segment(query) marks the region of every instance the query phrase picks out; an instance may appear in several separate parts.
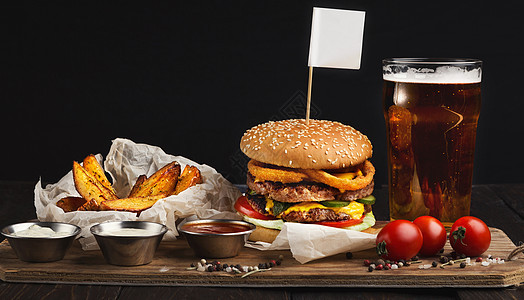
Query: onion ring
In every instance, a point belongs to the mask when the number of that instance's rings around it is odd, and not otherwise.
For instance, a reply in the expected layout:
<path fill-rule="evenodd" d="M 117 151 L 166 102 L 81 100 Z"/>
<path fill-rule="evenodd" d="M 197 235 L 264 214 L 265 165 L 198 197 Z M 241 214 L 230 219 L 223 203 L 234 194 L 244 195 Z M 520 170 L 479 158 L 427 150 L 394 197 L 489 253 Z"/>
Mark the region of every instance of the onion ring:
<path fill-rule="evenodd" d="M 339 178 L 323 170 L 306 169 L 300 170 L 309 176 L 309 178 L 315 181 L 320 182 L 339 189 L 346 190 L 356 190 L 364 188 L 372 182 L 375 173 L 375 169 L 373 165 L 367 159 L 362 165 L 362 171 L 364 175 L 360 175 L 353 179 L 349 179 Z"/>
<path fill-rule="evenodd" d="M 254 176 L 257 181 L 273 181 L 285 183 L 296 183 L 308 179 L 308 175 L 305 174 L 297 170 L 269 165 L 263 163 L 252 159 L 248 163 L 248 169 L 250 173 Z"/>

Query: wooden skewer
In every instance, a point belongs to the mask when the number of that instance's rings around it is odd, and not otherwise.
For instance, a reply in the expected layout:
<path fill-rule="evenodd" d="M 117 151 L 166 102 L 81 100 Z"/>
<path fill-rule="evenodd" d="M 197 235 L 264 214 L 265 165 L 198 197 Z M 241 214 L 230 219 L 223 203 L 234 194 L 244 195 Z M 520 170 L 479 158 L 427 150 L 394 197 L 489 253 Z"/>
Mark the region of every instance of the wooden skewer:
<path fill-rule="evenodd" d="M 309 68 L 308 91 L 307 92 L 307 97 L 306 116 L 306 124 L 309 125 L 310 111 L 311 99 L 312 81 L 313 72 L 313 68 L 311 65 Z"/>

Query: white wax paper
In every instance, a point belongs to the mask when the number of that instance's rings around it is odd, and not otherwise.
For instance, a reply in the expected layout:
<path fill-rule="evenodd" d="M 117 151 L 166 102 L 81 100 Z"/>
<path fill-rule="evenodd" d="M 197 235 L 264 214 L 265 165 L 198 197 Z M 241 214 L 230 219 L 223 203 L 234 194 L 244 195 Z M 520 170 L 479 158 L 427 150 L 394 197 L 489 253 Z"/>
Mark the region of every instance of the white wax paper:
<path fill-rule="evenodd" d="M 235 201 L 242 193 L 213 168 L 204 164 L 199 164 L 184 157 L 166 154 L 161 148 L 144 144 L 138 144 L 126 139 L 119 138 L 114 140 L 103 165 L 105 169 L 113 179 L 113 186 L 119 197 L 124 197 L 128 194 L 138 177 L 143 174 L 149 176 L 165 165 L 176 160 L 181 166 L 182 170 L 188 164 L 198 167 L 203 178 L 203 183 L 192 187 L 177 195 L 171 196 L 160 200 L 152 207 L 144 211 L 137 218 L 136 213 L 115 211 L 79 211 L 64 213 L 62 209 L 56 206 L 56 202 L 67 196 L 79 196 L 74 185 L 72 171 L 68 172 L 60 181 L 42 188 L 41 180 L 35 185 L 35 205 L 37 217 L 41 221 L 54 221 L 74 224 L 82 228 L 79 240 L 84 250 L 90 250 L 99 249 L 96 241 L 89 230 L 92 225 L 108 221 L 135 220 L 150 221 L 165 224 L 169 230 L 164 237 L 164 240 L 174 240 L 178 235 L 175 222 L 179 219 L 194 216 L 200 219 L 216 218 L 233 219 L 240 219 L 233 207 Z M 98 161 L 102 163 L 102 155 L 96 154 Z"/>
<path fill-rule="evenodd" d="M 298 261 L 303 264 L 313 260 L 319 259 L 341 253 L 350 252 L 357 252 L 375 247 L 376 234 L 373 234 L 350 230 L 312 224 L 304 224 L 300 223 L 286 222 L 281 231 L 272 244 L 260 242 L 245 244 L 249 247 L 261 250 L 285 250 L 290 249 L 294 258 Z"/>

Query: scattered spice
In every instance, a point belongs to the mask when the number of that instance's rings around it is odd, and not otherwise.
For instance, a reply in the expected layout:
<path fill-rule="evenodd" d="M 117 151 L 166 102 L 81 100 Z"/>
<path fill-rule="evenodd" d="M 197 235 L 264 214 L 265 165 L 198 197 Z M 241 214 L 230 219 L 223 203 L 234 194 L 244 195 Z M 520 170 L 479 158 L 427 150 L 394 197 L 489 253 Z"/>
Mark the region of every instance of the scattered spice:
<path fill-rule="evenodd" d="M 277 265 L 281 265 L 281 260 L 282 262 L 284 256 L 280 255 L 277 260 L 272 260 L 268 262 L 259 263 L 258 266 L 243 266 L 239 264 L 232 264 L 228 265 L 227 263 L 222 264 L 221 262 L 216 260 L 210 263 L 204 259 L 202 259 L 196 263 L 191 263 L 190 267 L 186 268 L 186 270 L 196 270 L 202 272 L 210 272 L 223 271 L 229 273 L 233 273 L 238 274 L 245 273 L 240 277 L 243 278 L 257 272 L 271 270 L 271 268 Z"/>

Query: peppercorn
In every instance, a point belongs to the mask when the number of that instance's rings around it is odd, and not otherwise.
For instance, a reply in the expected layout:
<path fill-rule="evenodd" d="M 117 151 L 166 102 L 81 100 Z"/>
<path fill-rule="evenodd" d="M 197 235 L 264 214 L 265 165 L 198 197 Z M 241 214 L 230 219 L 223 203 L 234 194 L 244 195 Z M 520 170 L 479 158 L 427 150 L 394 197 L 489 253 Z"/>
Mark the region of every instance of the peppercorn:
<path fill-rule="evenodd" d="M 482 262 L 483 261 L 482 257 L 477 257 L 476 262 Z"/>
<path fill-rule="evenodd" d="M 418 261 L 419 259 L 420 258 L 416 255 L 410 259 L 413 261 Z"/>
<path fill-rule="evenodd" d="M 213 266 L 209 265 L 211 266 L 208 266 L 207 271 L 209 272 L 213 272 L 214 271 Z"/>
<path fill-rule="evenodd" d="M 378 266 L 379 265 L 385 265 L 385 261 L 382 259 L 378 259 L 375 264 Z"/>
<path fill-rule="evenodd" d="M 388 265 L 388 264 L 384 266 L 384 270 L 389 270 L 390 268 Z"/>
<path fill-rule="evenodd" d="M 383 265 L 382 264 L 378 264 L 375 268 L 377 270 L 382 270 L 383 269 Z"/>
<path fill-rule="evenodd" d="M 269 262 L 269 268 L 271 268 L 275 266 L 276 265 L 272 262 Z"/>
<path fill-rule="evenodd" d="M 284 257 L 283 255 L 279 255 L 278 259 L 281 261 L 285 258 Z"/>
<path fill-rule="evenodd" d="M 374 267 L 370 265 L 369 267 L 368 265 L 368 271 L 371 272 L 375 269 Z"/>
<path fill-rule="evenodd" d="M 277 266 L 280 266 L 281 265 L 281 261 L 279 260 L 277 260 L 276 263 Z"/>
<path fill-rule="evenodd" d="M 437 265 L 438 265 L 436 261 L 433 261 L 432 263 L 432 267 L 437 267 Z"/>
<path fill-rule="evenodd" d="M 192 268 L 197 266 L 193 263 L 191 263 L 190 267 Z"/>
<path fill-rule="evenodd" d="M 264 264 L 263 263 L 259 263 L 258 266 L 259 269 L 265 269 Z"/>
<path fill-rule="evenodd" d="M 447 263 L 449 261 L 448 257 L 444 256 L 441 256 L 440 258 L 440 262 L 443 263 Z"/>
<path fill-rule="evenodd" d="M 464 262 L 463 261 L 460 265 L 460 268 L 465 268 L 466 267 L 466 263 Z"/>
<path fill-rule="evenodd" d="M 365 259 L 364 262 L 364 266 L 368 266 L 372 263 L 367 259 Z"/>
<path fill-rule="evenodd" d="M 352 259 L 353 255 L 352 252 L 346 252 L 345 256 L 346 254 L 346 259 Z"/>

